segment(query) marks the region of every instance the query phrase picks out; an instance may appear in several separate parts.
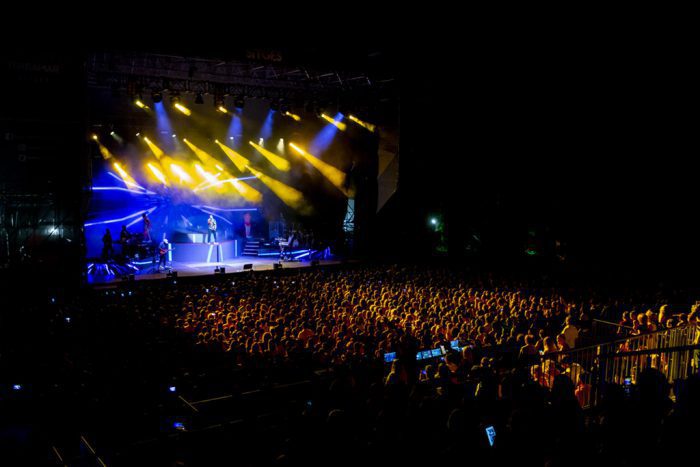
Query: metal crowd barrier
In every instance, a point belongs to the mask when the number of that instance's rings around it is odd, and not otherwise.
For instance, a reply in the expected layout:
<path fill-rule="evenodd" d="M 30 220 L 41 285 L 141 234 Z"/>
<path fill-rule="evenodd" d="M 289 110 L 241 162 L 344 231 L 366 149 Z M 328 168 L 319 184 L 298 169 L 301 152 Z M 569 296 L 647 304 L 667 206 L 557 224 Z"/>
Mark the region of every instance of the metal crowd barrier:
<path fill-rule="evenodd" d="M 666 330 L 619 339 L 609 342 L 540 356 L 540 363 L 530 367 L 532 377 L 542 385 L 551 389 L 555 377 L 561 374 L 568 375 L 576 387 L 577 397 L 583 407 L 594 407 L 600 400 L 605 384 L 615 384 L 624 386 L 628 389 L 635 384 L 641 371 L 648 367 L 654 368 L 663 373 L 671 384 L 677 380 L 686 378 L 693 372 L 697 372 L 700 355 L 700 328 L 694 324 Z"/>

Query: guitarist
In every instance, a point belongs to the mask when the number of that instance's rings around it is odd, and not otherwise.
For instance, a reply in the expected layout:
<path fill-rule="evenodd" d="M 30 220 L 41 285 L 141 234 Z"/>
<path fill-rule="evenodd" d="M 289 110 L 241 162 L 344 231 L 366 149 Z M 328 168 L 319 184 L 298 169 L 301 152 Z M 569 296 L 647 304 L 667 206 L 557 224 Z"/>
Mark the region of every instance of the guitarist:
<path fill-rule="evenodd" d="M 169 248 L 169 243 L 167 239 L 168 238 L 164 238 L 159 245 L 159 271 L 166 268 L 167 255 Z"/>

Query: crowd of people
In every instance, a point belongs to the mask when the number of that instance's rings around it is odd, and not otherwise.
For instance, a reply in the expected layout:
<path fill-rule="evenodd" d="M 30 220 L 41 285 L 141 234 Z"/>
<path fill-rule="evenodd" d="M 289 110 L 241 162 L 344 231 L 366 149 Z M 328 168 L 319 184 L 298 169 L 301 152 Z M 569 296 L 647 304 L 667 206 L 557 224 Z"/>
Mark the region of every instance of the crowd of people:
<path fill-rule="evenodd" d="M 647 365 L 636 376 L 634 390 L 613 384 L 603 388 L 598 406 L 584 412 L 592 383 L 566 352 L 590 344 L 593 319 L 603 319 L 640 333 L 697 323 L 698 305 L 604 296 L 586 291 L 551 286 L 541 281 L 497 280 L 488 275 L 474 275 L 448 269 L 392 266 L 348 266 L 342 267 L 223 276 L 191 281 L 169 279 L 153 284 L 136 283 L 123 289 L 99 291 L 60 308 L 52 325 L 63 330 L 48 341 L 56 352 L 45 363 L 91 401 L 84 418 L 72 415 L 76 430 L 98 418 L 110 421 L 114 435 L 116 420 L 92 414 L 99 407 L 116 417 L 129 413 L 146 394 L 152 394 L 157 407 L 163 404 L 152 388 L 174 386 L 190 400 L 299 380 L 311 380 L 313 388 L 301 407 L 291 400 L 273 438 L 256 424 L 250 429 L 259 436 L 244 443 L 250 465 L 353 465 L 363 460 L 417 465 L 435 461 L 475 459 L 523 465 L 580 465 L 605 459 L 629 465 L 655 458 L 661 446 L 677 445 L 687 438 L 682 428 L 697 410 L 697 376 L 673 387 L 674 405 L 669 397 L 672 387 L 661 372 Z M 420 349 L 448 348 L 443 357 L 425 363 L 415 360 Z M 229 368 L 224 384 L 216 387 L 207 366 Z M 623 449 L 635 442 L 649 443 L 649 453 Z M 394 360 L 386 363 L 385 354 L 395 354 Z"/>

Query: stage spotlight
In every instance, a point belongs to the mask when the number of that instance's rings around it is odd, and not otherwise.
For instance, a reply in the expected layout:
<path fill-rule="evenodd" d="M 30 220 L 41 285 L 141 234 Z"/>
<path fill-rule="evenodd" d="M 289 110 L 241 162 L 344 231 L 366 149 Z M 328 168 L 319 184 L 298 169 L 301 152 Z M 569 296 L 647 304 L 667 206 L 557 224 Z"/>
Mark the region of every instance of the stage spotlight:
<path fill-rule="evenodd" d="M 258 144 L 261 146 L 264 144 L 264 138 L 259 138 Z"/>
<path fill-rule="evenodd" d="M 245 104 L 245 102 L 244 98 L 239 96 L 234 101 L 234 105 L 237 109 L 241 109 L 244 108 Z"/>
<path fill-rule="evenodd" d="M 175 103 L 174 106 L 174 107 L 182 113 L 187 116 L 189 116 L 191 115 L 191 111 L 186 107 L 183 105 L 179 103 Z"/>
<path fill-rule="evenodd" d="M 350 198 L 353 194 L 346 184 L 346 174 L 337 168 L 327 163 L 314 155 L 307 152 L 292 142 L 288 145 L 297 153 L 301 156 L 320 172 L 324 176 L 337 188 L 344 194 Z"/>
<path fill-rule="evenodd" d="M 140 108 L 144 109 L 148 108 L 140 99 L 136 99 L 134 103 L 136 103 L 134 104 Z"/>
<path fill-rule="evenodd" d="M 373 132 L 375 131 L 376 127 L 375 125 L 361 120 L 354 116 L 355 115 L 350 115 L 348 118 L 352 121 L 363 127 L 368 130 L 368 131 Z"/>
<path fill-rule="evenodd" d="M 249 160 L 231 148 L 223 144 L 216 139 L 215 142 L 224 152 L 227 156 L 234 164 L 240 172 L 243 172 L 248 164 L 249 164 Z"/>
<path fill-rule="evenodd" d="M 97 134 L 92 134 L 91 137 L 95 142 L 96 140 L 97 142 L 98 138 Z"/>
<path fill-rule="evenodd" d="M 266 149 L 259 145 L 257 145 L 251 141 L 248 142 L 252 146 L 268 160 L 273 166 L 279 170 L 285 171 L 289 171 L 291 167 L 289 161 L 270 151 Z"/>
<path fill-rule="evenodd" d="M 436 218 L 435 219 L 434 217 L 430 219 L 430 223 L 433 225 L 437 225 L 438 222 Z"/>
<path fill-rule="evenodd" d="M 234 141 L 234 137 L 232 136 L 230 136 L 229 139 L 230 141 Z"/>
<path fill-rule="evenodd" d="M 222 113 L 227 114 L 230 112 L 222 105 L 219 105 L 216 110 Z"/>
<path fill-rule="evenodd" d="M 347 125 L 341 121 L 342 117 L 341 115 L 340 119 L 336 119 L 330 117 L 324 113 L 323 112 L 320 116 L 329 123 L 333 125 L 337 128 L 342 131 L 346 131 Z"/>
<path fill-rule="evenodd" d="M 159 92 L 153 92 L 152 95 L 152 99 L 154 103 L 161 103 L 163 98 L 161 93 Z"/>
<path fill-rule="evenodd" d="M 284 112 L 284 115 L 289 117 L 296 121 L 300 121 L 301 117 L 288 111 Z"/>
<path fill-rule="evenodd" d="M 246 166 L 251 173 L 264 184 L 285 204 L 303 214 L 309 215 L 313 210 L 311 206 L 306 201 L 302 193 L 298 190 L 255 169 L 250 166 Z"/>
<path fill-rule="evenodd" d="M 172 138 L 176 138 L 176 134 L 173 133 L 172 136 Z"/>
<path fill-rule="evenodd" d="M 138 133 L 137 131 L 136 136 L 140 138 L 141 135 L 139 131 Z"/>
<path fill-rule="evenodd" d="M 284 139 L 282 138 L 280 138 L 277 146 L 277 150 L 281 153 L 284 153 L 285 151 Z"/>
<path fill-rule="evenodd" d="M 278 111 L 279 109 L 279 104 L 278 102 L 273 100 L 273 101 L 270 102 L 269 109 L 274 112 Z"/>
<path fill-rule="evenodd" d="M 202 93 L 197 93 L 195 99 L 195 104 L 203 104 L 204 102 Z"/>

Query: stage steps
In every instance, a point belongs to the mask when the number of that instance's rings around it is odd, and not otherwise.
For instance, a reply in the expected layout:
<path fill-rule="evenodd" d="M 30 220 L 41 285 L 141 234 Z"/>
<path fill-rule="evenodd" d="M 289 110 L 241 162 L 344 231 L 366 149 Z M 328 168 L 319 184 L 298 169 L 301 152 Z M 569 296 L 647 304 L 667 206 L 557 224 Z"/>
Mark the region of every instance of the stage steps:
<path fill-rule="evenodd" d="M 243 256 L 255 256 L 255 257 L 259 256 L 260 248 L 261 243 L 262 239 L 248 239 L 245 244 L 243 252 Z"/>

